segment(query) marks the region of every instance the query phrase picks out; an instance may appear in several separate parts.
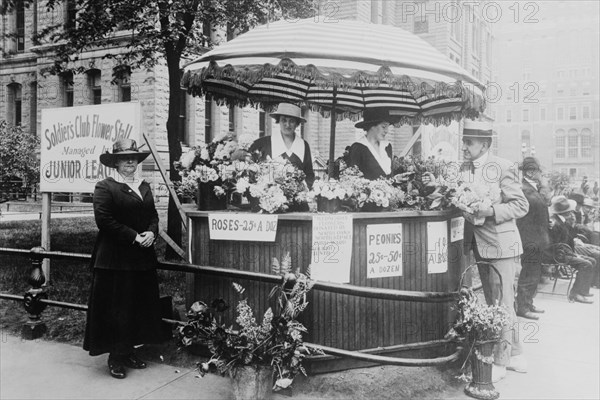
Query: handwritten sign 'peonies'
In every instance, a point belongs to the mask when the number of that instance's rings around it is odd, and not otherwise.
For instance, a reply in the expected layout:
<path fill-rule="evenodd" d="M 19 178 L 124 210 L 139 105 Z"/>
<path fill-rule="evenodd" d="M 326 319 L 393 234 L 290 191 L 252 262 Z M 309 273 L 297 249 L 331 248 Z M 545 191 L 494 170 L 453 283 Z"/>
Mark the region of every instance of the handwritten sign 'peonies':
<path fill-rule="evenodd" d="M 117 140 L 126 138 L 134 139 L 140 147 L 140 103 L 116 103 L 112 104 L 50 109 L 42 109 L 41 124 L 41 147 L 40 190 L 44 192 L 93 192 L 95 183 L 117 173 L 114 169 L 106 167 L 99 162 L 99 155 L 107 151 L 112 152 L 113 143 Z"/>

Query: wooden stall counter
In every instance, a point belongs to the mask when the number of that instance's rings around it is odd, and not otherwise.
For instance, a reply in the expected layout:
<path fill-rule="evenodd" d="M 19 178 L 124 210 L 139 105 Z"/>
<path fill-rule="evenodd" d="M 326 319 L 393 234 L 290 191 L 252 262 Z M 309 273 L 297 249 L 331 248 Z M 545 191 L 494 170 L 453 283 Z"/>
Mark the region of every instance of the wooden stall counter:
<path fill-rule="evenodd" d="M 299 267 L 304 273 L 311 264 L 311 278 L 359 286 L 427 292 L 456 292 L 463 266 L 462 239 L 464 222 L 458 211 L 410 211 L 330 214 L 312 213 L 258 214 L 228 211 L 199 211 L 190 207 L 185 209 L 190 223 L 189 246 L 190 261 L 194 264 L 229 268 L 270 274 L 273 257 L 281 260 L 286 253 L 290 253 L 293 267 Z M 307 341 L 333 347 L 354 350 L 441 339 L 448 330 L 451 319 L 451 302 L 413 302 L 375 299 L 313 290 L 310 305 L 301 319 L 309 331 Z M 187 301 L 202 300 L 209 303 L 216 298 L 223 298 L 231 304 L 229 319 L 233 317 L 239 297 L 232 287 L 232 279 L 195 274 L 189 278 Z M 235 280 L 244 287 L 250 303 L 260 319 L 269 305 L 268 297 L 272 284 L 253 281 Z"/>

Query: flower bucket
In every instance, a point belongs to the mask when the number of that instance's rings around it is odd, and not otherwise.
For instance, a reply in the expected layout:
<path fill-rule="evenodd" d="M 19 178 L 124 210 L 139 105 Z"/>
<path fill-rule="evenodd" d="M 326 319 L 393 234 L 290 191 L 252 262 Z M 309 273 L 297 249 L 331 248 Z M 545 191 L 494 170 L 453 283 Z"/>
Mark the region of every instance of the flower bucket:
<path fill-rule="evenodd" d="M 273 373 L 271 366 L 258 365 L 256 366 L 247 366 L 237 367 L 231 370 L 230 375 L 232 384 L 234 399 L 239 400 L 258 400 L 269 399 L 272 397 Z"/>
<path fill-rule="evenodd" d="M 472 381 L 465 387 L 464 392 L 470 396 L 478 399 L 493 400 L 499 398 L 499 393 L 495 388 L 492 382 L 493 350 L 496 341 L 487 341 L 485 342 L 476 342 L 473 347 L 470 357 L 472 374 Z"/>
<path fill-rule="evenodd" d="M 341 208 L 341 201 L 339 198 L 329 199 L 319 196 L 317 200 L 317 211 L 322 212 L 332 213 L 339 212 Z"/>
<path fill-rule="evenodd" d="M 226 196 L 219 197 L 215 194 L 214 189 L 219 183 L 216 181 L 204 182 L 198 181 L 198 189 L 196 201 L 199 210 L 207 211 L 214 210 L 221 210 L 226 209 Z"/>

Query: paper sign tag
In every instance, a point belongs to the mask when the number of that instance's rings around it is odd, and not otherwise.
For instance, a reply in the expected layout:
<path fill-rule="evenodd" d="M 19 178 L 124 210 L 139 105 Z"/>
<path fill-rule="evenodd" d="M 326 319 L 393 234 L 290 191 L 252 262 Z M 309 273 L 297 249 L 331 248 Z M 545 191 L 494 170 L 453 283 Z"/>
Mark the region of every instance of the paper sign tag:
<path fill-rule="evenodd" d="M 277 215 L 255 214 L 208 213 L 210 240 L 256 241 L 274 242 L 277 230 L 278 220 Z"/>
<path fill-rule="evenodd" d="M 447 221 L 441 221 L 437 222 L 427 222 L 427 235 L 428 239 L 427 252 L 427 266 L 429 274 L 440 273 L 445 273 L 448 269 L 448 244 Z"/>
<path fill-rule="evenodd" d="M 367 225 L 366 229 L 367 247 L 367 278 L 376 278 L 398 276 L 402 276 L 402 251 L 403 247 L 402 236 L 402 223 L 395 224 L 385 224 Z"/>
<path fill-rule="evenodd" d="M 451 218 L 451 242 L 455 242 L 461 240 L 463 240 L 464 236 L 464 225 L 465 219 L 462 217 Z"/>

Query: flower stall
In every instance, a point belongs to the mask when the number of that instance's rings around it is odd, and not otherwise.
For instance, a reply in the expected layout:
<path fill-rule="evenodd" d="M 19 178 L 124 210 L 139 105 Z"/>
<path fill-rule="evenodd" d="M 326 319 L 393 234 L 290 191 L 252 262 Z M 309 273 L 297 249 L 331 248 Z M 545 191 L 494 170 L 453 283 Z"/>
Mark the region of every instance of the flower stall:
<path fill-rule="evenodd" d="M 310 190 L 305 183 L 303 173 L 282 158 L 259 162 L 234 138 L 221 138 L 208 145 L 192 149 L 182 156 L 179 166 L 183 180 L 178 192 L 196 197 L 197 205 L 185 205 L 190 222 L 189 247 L 190 263 L 270 274 L 270 260 L 288 254 L 303 273 L 310 268 L 314 279 L 358 286 L 424 292 L 451 292 L 456 290 L 463 267 L 462 250 L 462 212 L 456 205 L 455 193 L 464 188 L 450 178 L 459 170 L 455 164 L 432 160 L 407 157 L 394 159 L 394 176 L 388 179 L 366 180 L 357 169 L 342 167 L 338 179 L 317 179 Z M 441 339 L 451 326 L 451 304 L 440 302 L 401 302 L 317 291 L 310 292 L 307 309 L 302 317 L 310 342 L 343 349 L 354 350 Z M 268 308 L 270 287 L 267 283 L 208 276 L 189 276 L 188 302 L 202 298 L 235 298 L 234 282 L 251 289 L 248 302 L 259 308 Z M 198 187 L 209 181 L 214 195 L 223 199 L 224 209 L 205 208 Z M 227 151 L 216 152 L 221 147 Z"/>

